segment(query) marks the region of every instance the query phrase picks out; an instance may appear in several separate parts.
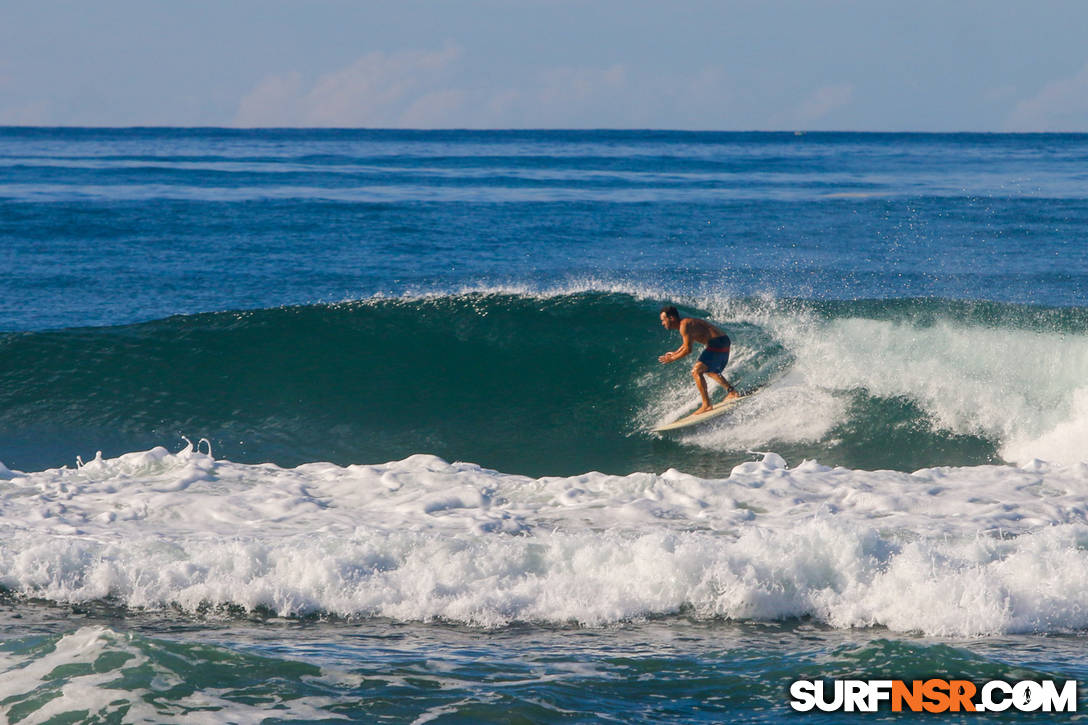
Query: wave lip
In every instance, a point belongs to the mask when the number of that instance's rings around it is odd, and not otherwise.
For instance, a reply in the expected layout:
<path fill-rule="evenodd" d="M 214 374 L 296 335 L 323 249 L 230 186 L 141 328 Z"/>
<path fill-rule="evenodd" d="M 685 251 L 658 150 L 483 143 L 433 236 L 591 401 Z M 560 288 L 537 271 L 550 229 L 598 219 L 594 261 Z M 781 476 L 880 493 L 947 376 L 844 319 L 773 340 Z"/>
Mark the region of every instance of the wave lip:
<path fill-rule="evenodd" d="M 220 607 L 267 611 L 290 617 L 316 613 L 413 621 L 445 620 L 492 628 L 520 621 L 593 626 L 678 613 L 701 618 L 756 620 L 809 617 L 836 627 L 876 626 L 948 636 L 1019 632 L 1074 632 L 1088 627 L 1088 465 L 925 469 L 912 474 L 831 468 L 809 461 L 791 469 L 774 453 L 735 468 L 727 479 L 704 479 L 674 471 L 613 476 L 598 473 L 533 479 L 422 455 L 379 465 L 341 467 L 321 462 L 292 469 L 218 461 L 189 447 L 173 455 L 162 448 L 94 461 L 80 468 L 12 474 L 0 487 L 4 535 L 0 541 L 0 585 L 16 594 L 66 603 L 106 599 L 131 608 L 177 607 L 194 612 Z"/>

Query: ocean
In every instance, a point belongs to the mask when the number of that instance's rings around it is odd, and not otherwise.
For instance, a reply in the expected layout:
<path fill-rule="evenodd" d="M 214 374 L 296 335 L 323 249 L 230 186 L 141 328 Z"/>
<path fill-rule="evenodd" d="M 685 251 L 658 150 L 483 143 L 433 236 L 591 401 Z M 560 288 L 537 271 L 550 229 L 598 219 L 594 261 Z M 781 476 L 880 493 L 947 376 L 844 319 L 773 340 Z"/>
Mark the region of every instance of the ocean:
<path fill-rule="evenodd" d="M 1088 680 L 1088 135 L 0 128 L 0 721 L 13 722 L 859 722 L 903 719 L 902 713 L 797 713 L 790 706 L 793 681 L 847 679 Z M 681 342 L 657 320 L 664 304 L 713 321 L 733 339 L 727 376 L 747 397 L 733 413 L 675 434 L 648 431 L 697 407 L 690 359 L 664 366 L 656 358 Z M 1013 722 L 1080 718 L 1009 710 L 996 717 Z M 986 716 L 963 713 L 913 718 L 976 723 Z"/>

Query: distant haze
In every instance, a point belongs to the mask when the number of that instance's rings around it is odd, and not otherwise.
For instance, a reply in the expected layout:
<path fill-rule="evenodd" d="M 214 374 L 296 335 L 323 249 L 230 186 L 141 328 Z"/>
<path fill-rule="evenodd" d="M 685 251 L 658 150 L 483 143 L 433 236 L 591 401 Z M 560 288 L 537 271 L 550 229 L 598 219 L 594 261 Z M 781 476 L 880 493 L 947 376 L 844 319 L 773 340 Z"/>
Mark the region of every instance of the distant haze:
<path fill-rule="evenodd" d="M 462 128 L 648 128 L 742 130 L 996 131 L 1088 131 L 1088 3 L 1069 1 L 966 0 L 962 1 L 682 0 L 667 3 L 630 0 L 464 0 L 460 2 L 311 0 L 254 0 L 194 2 L 7 0 L 0 21 L 0 125 Z"/>

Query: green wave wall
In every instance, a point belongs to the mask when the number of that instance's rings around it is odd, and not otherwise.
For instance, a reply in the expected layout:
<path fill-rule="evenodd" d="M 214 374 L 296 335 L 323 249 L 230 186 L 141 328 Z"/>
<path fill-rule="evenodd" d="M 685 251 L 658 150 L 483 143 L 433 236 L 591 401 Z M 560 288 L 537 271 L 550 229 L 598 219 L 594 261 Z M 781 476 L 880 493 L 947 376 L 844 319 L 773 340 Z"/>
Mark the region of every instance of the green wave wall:
<path fill-rule="evenodd" d="M 0 459 L 11 468 L 30 470 L 73 463 L 76 456 L 110 455 L 191 438 L 208 438 L 217 456 L 248 462 L 271 461 L 285 466 L 323 459 L 343 464 L 387 461 L 422 452 L 529 475 L 570 474 L 592 470 L 620 473 L 673 467 L 703 475 L 725 475 L 760 442 L 793 460 L 804 457 L 855 467 L 913 468 L 941 464 L 969 465 L 998 460 L 1002 434 L 984 421 L 960 425 L 940 420 L 926 397 L 847 378 L 826 382 L 824 393 L 839 402 L 833 417 L 816 436 L 777 434 L 772 412 L 751 407 L 752 430 L 768 429 L 761 440 L 711 434 L 659 438 L 645 429 L 694 401 L 688 361 L 661 367 L 656 356 L 679 345 L 679 335 L 661 329 L 657 317 L 662 300 L 611 291 L 545 295 L 476 293 L 180 316 L 123 327 L 91 328 L 0 335 Z M 958 328 L 1006 331 L 1013 346 L 1018 336 L 1042 334 L 1084 340 L 1085 311 L 914 300 L 822 304 L 771 300 L 689 300 L 688 312 L 709 315 L 734 337 L 734 360 L 727 372 L 744 391 L 794 385 L 803 399 L 806 385 L 821 385 L 806 354 L 836 332 L 833 323 L 858 319 L 899 336 L 933 334 L 935 345 L 953 344 Z M 866 353 L 864 333 L 858 340 L 846 334 L 837 348 L 845 361 Z M 889 377 L 912 362 L 895 349 L 888 349 Z M 945 376 L 965 375 L 951 354 Z"/>

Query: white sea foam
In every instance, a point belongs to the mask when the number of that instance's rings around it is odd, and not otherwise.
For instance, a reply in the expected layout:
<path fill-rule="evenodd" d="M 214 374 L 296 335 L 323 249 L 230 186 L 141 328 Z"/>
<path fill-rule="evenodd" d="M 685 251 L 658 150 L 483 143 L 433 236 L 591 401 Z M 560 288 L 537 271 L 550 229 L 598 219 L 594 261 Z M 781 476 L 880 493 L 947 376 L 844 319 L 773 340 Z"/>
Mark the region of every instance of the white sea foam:
<path fill-rule="evenodd" d="M 961 433 L 984 433 L 1002 442 L 1004 455 L 1014 460 L 1030 441 L 1076 419 L 1072 404 L 1088 374 L 1088 337 L 1071 338 L 1058 334 L 975 327 L 944 322 L 928 327 L 871 320 L 846 319 L 823 326 L 818 332 L 802 331 L 790 343 L 799 352 L 798 369 L 808 379 L 836 389 L 860 388 L 882 397 L 903 396 L 921 405 L 937 427 Z M 1069 463 L 1083 461 L 1088 455 L 1082 438 L 1080 446 L 1049 451 L 1051 459 Z"/>
<path fill-rule="evenodd" d="M 770 298 L 755 305 L 728 300 L 706 303 L 720 319 L 754 323 L 769 332 L 795 359 L 787 373 L 774 380 L 744 411 L 689 435 L 686 441 L 714 448 L 760 447 L 770 442 L 813 442 L 821 440 L 844 419 L 848 397 L 858 391 L 878 398 L 906 400 L 919 407 L 933 429 L 964 435 L 979 435 L 995 442 L 1003 459 L 1020 464 L 1037 458 L 1069 465 L 1088 460 L 1088 335 L 981 326 L 944 319 L 931 324 L 855 317 L 825 319 L 795 310 L 785 310 Z M 655 412 L 664 418 L 692 404 L 691 384 L 680 395 L 674 389 Z M 732 368 L 744 365 L 745 355 L 759 354 L 739 343 Z"/>
<path fill-rule="evenodd" d="M 316 612 L 424 621 L 438 618 L 487 626 L 523 621 L 599 624 L 689 610 L 694 616 L 757 619 L 806 616 L 840 627 L 873 625 L 951 635 L 1022 631 L 1061 631 L 1088 628 L 1088 466 L 1047 464 L 866 472 L 803 462 L 791 467 L 774 453 L 736 467 L 728 478 L 710 481 L 678 472 L 526 478 L 423 455 L 381 465 L 339 467 L 321 462 L 292 469 L 218 461 L 188 448 L 174 455 L 160 448 L 82 466 L 21 474 L 0 482 L 0 584 L 17 593 L 66 603 L 109 598 L 131 607 L 232 605 L 287 615 Z"/>
<path fill-rule="evenodd" d="M 252 723 L 267 722 L 271 705 L 278 718 L 312 721 L 333 721 L 341 718 L 325 709 L 336 701 L 328 697 L 280 698 L 263 689 L 257 705 L 246 704 L 245 697 L 223 697 L 224 692 L 214 687 L 190 688 L 185 685 L 188 673 L 171 670 L 167 666 L 175 657 L 150 658 L 149 651 L 155 649 L 164 654 L 156 643 L 100 626 L 90 626 L 64 635 L 49 648 L 40 647 L 22 654 L 7 653 L 0 655 L 0 698 L 5 705 L 0 718 L 5 723 L 4 714 L 16 709 L 21 710 L 18 722 L 32 724 L 62 721 L 96 722 L 109 721 L 121 722 Z"/>

